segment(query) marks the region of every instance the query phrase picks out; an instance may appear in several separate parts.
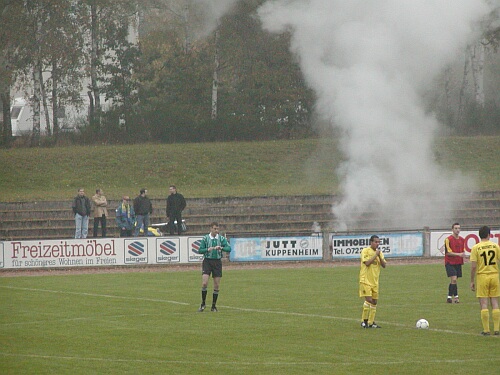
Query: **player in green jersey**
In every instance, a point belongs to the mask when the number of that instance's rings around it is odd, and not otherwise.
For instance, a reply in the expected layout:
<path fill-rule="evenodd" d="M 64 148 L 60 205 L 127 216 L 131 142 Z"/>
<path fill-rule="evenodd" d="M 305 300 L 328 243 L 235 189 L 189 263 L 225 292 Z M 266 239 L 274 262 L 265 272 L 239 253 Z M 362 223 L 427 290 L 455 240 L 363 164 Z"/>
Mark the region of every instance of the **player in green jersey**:
<path fill-rule="evenodd" d="M 212 275 L 214 283 L 213 297 L 211 311 L 213 312 L 217 312 L 216 304 L 219 292 L 220 282 L 222 275 L 222 260 L 221 260 L 223 252 L 230 252 L 231 248 L 226 238 L 219 234 L 219 226 L 217 222 L 212 222 L 210 225 L 210 233 L 204 236 L 199 249 L 199 253 L 204 255 L 202 266 L 202 302 L 198 311 L 203 312 L 205 308 L 206 304 L 207 288 L 210 276 Z"/>

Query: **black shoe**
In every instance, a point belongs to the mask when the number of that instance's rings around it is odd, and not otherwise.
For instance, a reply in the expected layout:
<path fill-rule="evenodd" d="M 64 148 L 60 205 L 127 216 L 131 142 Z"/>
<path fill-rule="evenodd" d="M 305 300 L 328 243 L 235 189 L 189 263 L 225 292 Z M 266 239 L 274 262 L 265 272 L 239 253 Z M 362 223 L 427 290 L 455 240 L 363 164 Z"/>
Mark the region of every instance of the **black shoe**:
<path fill-rule="evenodd" d="M 448 297 L 446 302 L 451 304 L 452 302 L 452 298 L 450 297 Z"/>
<path fill-rule="evenodd" d="M 495 331 L 494 334 L 495 336 L 499 336 L 500 335 L 500 331 Z"/>
<path fill-rule="evenodd" d="M 217 308 L 215 307 L 217 306 L 212 306 L 211 309 L 212 312 L 218 312 Z"/>
<path fill-rule="evenodd" d="M 198 312 L 203 312 L 204 311 L 206 306 L 204 305 L 206 304 L 201 304 L 199 310 L 198 308 Z"/>
<path fill-rule="evenodd" d="M 368 328 L 381 328 L 381 326 L 377 325 L 374 321 L 374 323 L 368 326 Z"/>
<path fill-rule="evenodd" d="M 362 321 L 361 324 L 361 328 L 368 328 L 368 323 L 366 321 Z"/>
<path fill-rule="evenodd" d="M 490 332 L 483 332 L 485 331 L 481 332 L 481 335 L 484 336 L 490 336 Z"/>

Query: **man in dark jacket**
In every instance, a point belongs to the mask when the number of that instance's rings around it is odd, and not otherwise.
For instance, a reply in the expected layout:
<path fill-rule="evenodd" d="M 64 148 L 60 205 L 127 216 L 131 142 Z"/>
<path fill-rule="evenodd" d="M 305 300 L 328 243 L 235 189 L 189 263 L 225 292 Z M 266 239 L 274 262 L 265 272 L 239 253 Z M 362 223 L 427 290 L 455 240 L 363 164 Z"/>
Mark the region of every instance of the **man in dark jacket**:
<path fill-rule="evenodd" d="M 140 195 L 135 198 L 133 206 L 136 216 L 136 226 L 134 235 L 138 238 L 142 225 L 144 225 L 144 236 L 147 236 L 149 224 L 149 215 L 153 213 L 152 203 L 146 195 L 148 190 L 144 188 L 140 190 Z"/>
<path fill-rule="evenodd" d="M 186 203 L 185 199 L 182 194 L 178 193 L 175 185 L 170 185 L 169 190 L 170 194 L 167 199 L 166 211 L 166 215 L 169 222 L 168 226 L 169 226 L 170 235 L 173 235 L 175 230 L 175 220 L 177 223 L 177 231 L 178 235 L 182 235 L 182 211 L 186 208 Z"/>
<path fill-rule="evenodd" d="M 89 198 L 85 196 L 84 189 L 80 188 L 78 191 L 78 195 L 73 199 L 72 209 L 75 216 L 75 224 L 76 228 L 75 233 L 75 238 L 87 238 L 88 228 L 89 216 L 91 212 L 91 204 Z"/>

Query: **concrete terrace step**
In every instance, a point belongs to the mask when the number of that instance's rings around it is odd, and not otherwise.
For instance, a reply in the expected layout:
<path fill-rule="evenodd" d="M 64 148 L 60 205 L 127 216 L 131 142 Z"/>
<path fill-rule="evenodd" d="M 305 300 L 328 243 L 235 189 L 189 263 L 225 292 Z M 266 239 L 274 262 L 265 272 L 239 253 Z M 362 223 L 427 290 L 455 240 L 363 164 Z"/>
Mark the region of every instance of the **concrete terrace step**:
<path fill-rule="evenodd" d="M 262 221 L 257 221 L 251 222 L 242 220 L 241 222 L 231 221 L 223 221 L 221 227 L 221 231 L 229 233 L 233 235 L 243 235 L 253 233 L 299 233 L 309 234 L 313 231 L 311 227 L 312 221 L 309 219 L 297 220 L 284 220 Z M 5 239 L 52 238 L 72 238 L 74 235 L 74 225 L 73 221 L 69 221 L 66 225 L 47 227 L 33 226 L 25 228 L 0 229 L 0 238 Z M 368 230 L 372 231 L 401 230 L 405 230 L 405 223 L 401 222 L 399 227 L 393 227 L 389 228 L 382 223 L 368 219 L 362 219 L 355 222 L 350 222 L 346 223 L 350 231 Z M 488 225 L 493 228 L 498 227 L 500 222 L 500 216 L 493 218 L 489 216 L 479 216 L 475 218 L 457 218 L 462 224 L 462 229 L 476 229 L 481 225 Z M 188 231 L 185 235 L 202 235 L 207 233 L 207 222 L 196 223 L 188 223 Z M 334 231 L 335 225 L 335 221 L 328 219 L 317 218 L 317 221 L 324 231 Z M 108 225 L 108 236 L 118 237 L 118 229 L 113 225 Z M 89 236 L 92 236 L 92 226 L 90 223 L 89 228 Z"/>
<path fill-rule="evenodd" d="M 46 238 L 73 238 L 75 229 L 74 226 L 52 227 L 47 227 L 43 228 L 39 227 L 8 229 L 4 229 L 0 230 L 0 237 L 7 240 L 33 238 L 41 237 Z M 263 231 L 270 230 L 299 231 L 311 232 L 310 228 L 311 224 L 309 221 L 305 222 L 289 221 L 267 223 L 257 222 L 252 224 L 244 223 L 238 224 L 228 223 L 221 227 L 221 232 L 230 232 L 235 233 L 241 231 Z M 208 229 L 207 224 L 199 225 L 189 226 L 186 235 L 202 235 L 207 233 Z M 113 237 L 118 236 L 118 228 L 112 227 L 107 230 L 109 236 Z M 89 225 L 89 236 L 92 236 L 92 227 Z"/>
<path fill-rule="evenodd" d="M 308 230 L 285 230 L 281 228 L 279 229 L 251 230 L 235 232 L 227 231 L 222 231 L 221 233 L 226 236 L 230 239 L 233 237 L 254 237 L 289 236 L 307 236 L 314 235 Z M 41 235 L 29 235 L 22 238 L 23 241 L 55 240 L 59 239 L 74 238 L 69 236 L 63 237 L 56 237 L 49 235 L 43 234 Z M 201 236 L 206 234 L 206 231 L 198 233 L 193 233 L 189 232 L 182 235 L 183 236 Z M 109 233 L 106 238 L 119 238 L 119 233 Z M 91 233 L 89 233 L 88 239 L 93 238 Z M 161 237 L 169 237 L 169 234 L 165 234 Z M 19 240 L 18 238 L 13 240 Z"/>
<path fill-rule="evenodd" d="M 187 199 L 187 207 L 183 214 L 189 229 L 187 235 L 201 235 L 207 233 L 209 222 L 216 221 L 220 222 L 222 232 L 243 236 L 256 234 L 263 235 L 310 234 L 312 223 L 316 220 L 324 230 L 331 231 L 338 224 L 332 211 L 332 205 L 339 197 L 322 195 L 318 196 L 219 198 Z M 13 239 L 72 238 L 74 234 L 74 219 L 71 210 L 71 201 L 60 201 L 56 202 L 26 202 L 0 203 L 0 240 Z M 500 227 L 500 192 L 463 193 L 459 198 L 459 209 L 448 212 L 436 211 L 428 211 L 428 219 L 438 219 L 442 222 L 459 221 L 464 228 L 476 228 L 480 225 L 489 225 L 494 228 Z M 358 222 L 346 223 L 350 231 L 369 230 L 404 230 L 405 222 L 398 223 L 402 228 L 390 228 L 377 220 L 375 215 L 364 214 Z M 151 223 L 165 223 L 165 199 L 153 199 L 154 212 L 151 218 Z M 109 200 L 108 236 L 119 236 L 114 219 L 114 209 L 121 202 L 117 200 Z M 92 236 L 93 217 L 89 223 L 89 235 Z"/>
<path fill-rule="evenodd" d="M 327 203 L 333 201 L 334 196 L 322 195 L 318 196 L 310 196 L 270 197 L 231 197 L 209 198 L 186 198 L 187 206 L 191 206 L 195 207 L 202 206 L 218 206 L 230 205 L 234 206 L 239 204 L 244 205 L 262 205 L 279 204 L 308 203 L 316 202 Z M 72 200 L 64 200 L 62 201 L 49 201 L 27 202 L 0 202 L 0 211 L 16 209 L 14 210 L 51 209 L 67 209 L 71 211 Z M 166 208 L 166 199 L 151 199 L 153 207 L 157 207 Z M 108 207 L 116 207 L 122 201 L 115 199 L 108 199 Z"/>
<path fill-rule="evenodd" d="M 265 226 L 271 227 L 278 226 L 288 227 L 297 225 L 311 230 L 312 221 L 308 219 L 295 218 L 293 219 L 284 218 L 279 220 L 265 221 L 261 220 L 247 221 L 243 220 L 239 221 L 227 221 L 221 222 L 220 226 L 222 230 L 233 230 L 237 228 Z M 46 225 L 46 223 L 42 222 L 24 227 L 14 226 L 10 228 L 0 228 L 0 236 L 9 234 L 11 236 L 15 234 L 23 233 L 35 230 L 44 231 L 53 231 L 71 229 L 74 231 L 74 221 L 63 221 L 65 222 L 54 223 L 54 225 Z M 208 222 L 193 223 L 187 222 L 188 230 L 190 232 L 199 232 L 204 233 L 208 231 Z M 110 223 L 107 227 L 108 231 L 114 230 L 118 230 L 116 225 Z M 321 225 L 328 225 L 329 220 L 315 220 Z M 89 232 L 94 228 L 91 222 L 89 224 Z"/>
<path fill-rule="evenodd" d="M 315 221 L 325 221 L 325 215 L 307 214 L 309 215 L 283 215 L 279 214 L 277 215 L 254 215 L 240 216 L 236 215 L 228 216 L 210 216 L 186 217 L 186 223 L 189 228 L 202 227 L 207 230 L 210 222 L 214 221 L 218 221 L 222 227 L 238 224 L 246 224 L 251 225 L 255 223 L 270 222 L 303 222 L 311 224 Z M 57 219 L 53 220 L 31 219 L 32 220 L 14 221 L 5 221 L 0 224 L 0 230 L 28 229 L 29 228 L 74 227 L 74 219 Z M 164 219 L 152 217 L 151 224 L 156 224 L 165 223 Z M 112 228 L 116 227 L 114 219 L 108 218 L 107 223 L 108 228 Z M 93 219 L 89 219 L 89 228 L 93 226 Z M 328 217 L 329 222 L 334 217 Z"/>
<path fill-rule="evenodd" d="M 274 215 L 291 215 L 295 214 L 302 215 L 322 215 L 333 216 L 331 205 L 327 204 L 297 205 L 281 205 L 255 206 L 246 206 L 204 207 L 199 209 L 191 208 L 184 211 L 183 216 L 187 218 L 206 217 L 224 217 L 253 215 L 267 215 L 271 218 Z M 1 218 L 0 227 L 2 222 L 12 221 L 35 220 L 37 219 L 42 220 L 73 219 L 72 211 L 56 209 L 45 210 L 0 211 Z M 496 205 L 491 204 L 490 208 L 480 204 L 475 205 L 469 204 L 465 205 L 461 208 L 447 212 L 436 211 L 434 212 L 430 211 L 429 216 L 445 217 L 454 216 L 465 216 L 469 217 L 475 213 L 482 217 L 482 211 L 496 216 L 500 211 L 500 199 Z M 158 218 L 158 220 L 165 221 L 165 214 L 164 210 L 154 210 L 153 214 L 153 218 Z M 115 210 L 108 210 L 109 220 L 114 220 Z"/>
<path fill-rule="evenodd" d="M 266 221 L 273 221 L 286 220 L 291 221 L 296 220 L 314 222 L 319 218 L 324 220 L 325 218 L 334 219 L 333 214 L 327 213 L 268 213 L 264 214 L 260 213 L 248 213 L 244 215 L 200 215 L 184 216 L 187 225 L 203 225 L 207 226 L 210 222 L 216 221 L 221 223 L 250 223 Z M 0 223 L 0 229 L 8 229 L 36 227 L 46 227 L 69 226 L 74 225 L 74 218 L 58 218 L 56 219 L 35 219 L 13 220 L 5 220 Z M 152 216 L 151 221 L 152 224 L 166 222 L 165 218 Z M 116 226 L 115 222 L 115 218 L 111 216 L 107 218 L 107 226 Z M 90 218 L 89 225 L 93 225 L 93 218 Z"/>
<path fill-rule="evenodd" d="M 338 197 L 332 196 L 322 196 L 316 197 L 305 196 L 303 197 L 291 197 L 287 201 L 286 197 L 277 197 L 235 198 L 187 199 L 187 206 L 184 213 L 189 214 L 192 212 L 201 213 L 205 211 L 220 213 L 230 212 L 237 213 L 259 208 L 267 212 L 276 211 L 276 207 L 282 207 L 282 210 L 306 210 L 311 211 L 318 210 L 331 209 L 332 204 L 338 200 Z M 0 202 L 0 215 L 4 215 L 15 213 L 20 215 L 39 214 L 47 212 L 48 214 L 63 215 L 66 213 L 71 216 L 71 201 L 60 201 L 58 202 Z M 459 206 L 463 208 L 500 208 L 500 193 L 497 197 L 491 198 L 479 198 L 475 197 L 468 199 L 459 200 Z M 162 215 L 165 211 L 166 205 L 165 200 L 152 200 L 155 215 Z M 108 200 L 108 211 L 113 211 L 117 208 L 121 201 Z"/>
<path fill-rule="evenodd" d="M 305 195 L 301 196 L 269 196 L 247 197 L 226 197 L 204 198 L 186 198 L 188 206 L 225 205 L 254 205 L 289 204 L 297 203 L 310 204 L 314 202 L 318 203 L 329 203 L 340 200 L 340 197 L 335 195 Z M 16 210 L 47 209 L 71 209 L 72 200 L 64 200 L 62 201 L 10 202 L 0 202 L 0 211 L 15 209 Z M 467 202 L 495 200 L 500 200 L 500 191 L 483 191 L 481 192 L 468 192 L 455 194 L 457 202 Z M 166 198 L 156 198 L 151 200 L 154 207 L 165 207 L 166 203 Z M 122 199 L 108 199 L 109 207 L 115 207 L 120 203 Z"/>
<path fill-rule="evenodd" d="M 262 213 L 268 213 L 270 214 L 278 212 L 289 213 L 300 213 L 331 212 L 331 204 L 313 204 L 309 205 L 301 204 L 291 204 L 289 205 L 282 204 L 278 205 L 250 205 L 228 206 L 203 206 L 186 208 L 183 213 L 183 216 L 202 215 L 214 214 L 221 215 L 231 215 L 244 214 L 256 211 Z M 48 210 L 8 210 L 0 211 L 0 216 L 4 220 L 37 219 L 74 218 L 71 210 L 65 209 L 50 209 Z M 153 216 L 165 217 L 166 213 L 165 208 L 161 209 L 153 209 Z M 108 216 L 114 217 L 115 209 L 108 209 Z"/>

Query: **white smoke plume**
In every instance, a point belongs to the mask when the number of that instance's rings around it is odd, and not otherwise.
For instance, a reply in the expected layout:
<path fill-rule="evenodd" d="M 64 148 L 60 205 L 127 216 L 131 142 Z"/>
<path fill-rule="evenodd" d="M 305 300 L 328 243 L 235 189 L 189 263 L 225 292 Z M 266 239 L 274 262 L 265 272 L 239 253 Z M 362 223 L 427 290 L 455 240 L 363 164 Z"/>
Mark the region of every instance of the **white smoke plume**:
<path fill-rule="evenodd" d="M 258 12 L 265 28 L 273 32 L 292 31 L 292 51 L 298 56 L 302 71 L 308 83 L 317 92 L 317 111 L 335 126 L 341 129 L 342 137 L 340 141 L 346 161 L 338 171 L 342 180 L 341 202 L 334 205 L 333 210 L 339 224 L 337 230 L 348 230 L 362 219 L 363 214 L 375 212 L 380 224 L 394 228 L 415 227 L 450 224 L 448 220 L 433 214 L 442 210 L 450 210 L 453 192 L 470 189 L 465 178 L 454 172 L 448 172 L 436 164 L 433 150 L 435 136 L 440 126 L 432 114 L 426 113 L 421 97 L 432 81 L 463 49 L 467 43 L 479 37 L 475 32 L 476 23 L 491 10 L 486 0 L 276 0 L 266 2 Z"/>
<path fill-rule="evenodd" d="M 188 0 L 188 3 L 193 2 L 202 15 L 201 19 L 202 23 L 199 37 L 208 35 L 213 32 L 216 28 L 220 18 L 234 7 L 238 0 Z"/>

